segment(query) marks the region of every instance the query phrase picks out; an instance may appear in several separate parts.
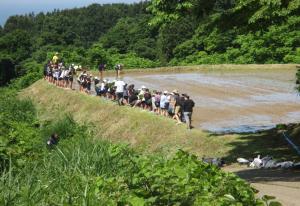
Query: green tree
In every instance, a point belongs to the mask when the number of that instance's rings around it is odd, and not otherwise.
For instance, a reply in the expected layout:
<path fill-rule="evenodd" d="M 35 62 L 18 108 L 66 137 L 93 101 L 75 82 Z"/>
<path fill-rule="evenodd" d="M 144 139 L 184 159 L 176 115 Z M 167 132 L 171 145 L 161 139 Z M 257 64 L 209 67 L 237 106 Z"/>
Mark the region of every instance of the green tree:
<path fill-rule="evenodd" d="M 216 0 L 209 0 L 211 1 L 203 0 L 152 0 L 148 8 L 149 11 L 154 14 L 154 18 L 151 20 L 150 24 L 153 25 L 169 23 L 169 22 L 180 19 L 183 16 L 188 16 L 192 15 L 197 17 L 200 18 L 208 16 L 213 10 L 214 9 L 216 4 Z"/>
<path fill-rule="evenodd" d="M 0 38 L 0 43 L 1 53 L 7 54 L 8 55 L 12 57 L 12 59 L 18 62 L 23 60 L 29 57 L 31 52 L 31 38 L 28 32 L 21 30 L 16 30 L 14 31 L 6 34 Z"/>
<path fill-rule="evenodd" d="M 94 44 L 87 52 L 87 54 L 88 62 L 89 62 L 91 67 L 93 68 L 97 68 L 100 63 L 109 64 L 110 64 L 110 60 L 108 56 L 108 54 L 101 44 L 97 43 L 98 44 Z"/>

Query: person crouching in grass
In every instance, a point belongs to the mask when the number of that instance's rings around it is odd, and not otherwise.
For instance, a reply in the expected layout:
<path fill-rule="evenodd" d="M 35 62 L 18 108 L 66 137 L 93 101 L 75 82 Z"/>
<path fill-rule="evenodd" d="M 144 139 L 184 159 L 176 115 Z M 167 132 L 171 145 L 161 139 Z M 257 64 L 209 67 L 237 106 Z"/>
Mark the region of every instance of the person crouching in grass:
<path fill-rule="evenodd" d="M 52 134 L 47 142 L 47 146 L 48 148 L 52 148 L 56 145 L 58 144 L 59 140 L 59 136 L 55 133 L 53 134 Z"/>

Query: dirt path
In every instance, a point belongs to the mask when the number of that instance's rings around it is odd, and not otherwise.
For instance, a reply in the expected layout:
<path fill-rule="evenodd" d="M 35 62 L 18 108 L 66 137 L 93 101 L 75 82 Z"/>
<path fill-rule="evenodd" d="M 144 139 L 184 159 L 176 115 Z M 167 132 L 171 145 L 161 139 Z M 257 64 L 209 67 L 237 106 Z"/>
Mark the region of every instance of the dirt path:
<path fill-rule="evenodd" d="M 299 201 L 300 194 L 300 170 L 286 170 L 278 169 L 274 170 L 270 169 L 251 169 L 244 166 L 235 165 L 231 166 L 228 166 L 223 169 L 228 172 L 232 172 L 236 174 L 242 178 L 250 182 L 253 187 L 260 191 L 258 194 L 258 196 L 268 195 L 275 196 L 279 202 L 280 202 L 285 206 L 300 206 L 300 199 Z"/>

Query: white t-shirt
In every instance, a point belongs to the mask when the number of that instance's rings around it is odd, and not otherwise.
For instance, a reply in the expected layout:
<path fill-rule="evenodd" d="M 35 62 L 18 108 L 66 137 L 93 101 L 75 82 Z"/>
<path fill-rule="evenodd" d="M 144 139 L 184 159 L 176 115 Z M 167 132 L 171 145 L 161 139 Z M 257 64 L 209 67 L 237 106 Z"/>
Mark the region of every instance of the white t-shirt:
<path fill-rule="evenodd" d="M 63 70 L 61 73 L 60 78 L 64 78 L 65 77 L 67 73 L 65 72 L 68 70 Z"/>
<path fill-rule="evenodd" d="M 120 80 L 119 80 L 115 82 L 116 89 L 116 93 L 123 93 L 124 91 L 125 82 Z"/>
<path fill-rule="evenodd" d="M 102 81 L 100 90 L 103 91 L 104 91 L 105 87 L 105 82 L 104 84 Z"/>
<path fill-rule="evenodd" d="M 59 70 L 55 71 L 54 76 L 55 78 L 59 78 L 59 71 L 57 71 Z"/>

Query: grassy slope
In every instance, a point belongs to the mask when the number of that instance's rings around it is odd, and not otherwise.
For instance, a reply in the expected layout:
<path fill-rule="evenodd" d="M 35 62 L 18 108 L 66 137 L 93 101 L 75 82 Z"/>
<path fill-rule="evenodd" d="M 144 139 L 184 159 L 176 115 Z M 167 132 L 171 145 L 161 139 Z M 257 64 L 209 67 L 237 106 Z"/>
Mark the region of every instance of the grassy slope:
<path fill-rule="evenodd" d="M 224 157 L 228 160 L 234 160 L 237 156 L 251 157 L 255 154 L 270 155 L 277 157 L 292 158 L 296 158 L 295 153 L 290 149 L 282 138 L 274 132 L 249 135 L 235 135 L 215 136 L 201 131 L 197 129 L 191 131 L 187 131 L 184 125 L 176 126 L 172 120 L 157 116 L 151 113 L 127 107 L 119 107 L 115 103 L 96 97 L 89 96 L 75 91 L 61 89 L 49 84 L 42 79 L 20 93 L 21 98 L 29 97 L 33 100 L 37 107 L 39 112 L 39 118 L 43 121 L 51 120 L 65 113 L 71 113 L 76 121 L 82 123 L 93 123 L 95 134 L 95 138 L 103 138 L 108 139 L 113 142 L 123 142 L 131 144 L 136 149 L 146 152 L 162 152 L 166 154 L 174 152 L 179 148 L 192 152 L 200 156 L 215 156 Z"/>

